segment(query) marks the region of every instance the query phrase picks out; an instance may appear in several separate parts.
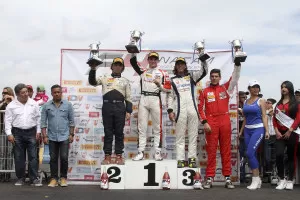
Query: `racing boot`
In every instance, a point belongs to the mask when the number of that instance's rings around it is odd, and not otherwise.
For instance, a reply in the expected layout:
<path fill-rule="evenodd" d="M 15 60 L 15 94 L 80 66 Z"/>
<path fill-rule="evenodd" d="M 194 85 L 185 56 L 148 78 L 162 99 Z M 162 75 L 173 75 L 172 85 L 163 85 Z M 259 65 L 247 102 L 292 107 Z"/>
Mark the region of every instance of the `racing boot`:
<path fill-rule="evenodd" d="M 197 167 L 196 160 L 195 158 L 189 158 L 188 161 L 188 167 L 191 168 L 196 168 Z"/>

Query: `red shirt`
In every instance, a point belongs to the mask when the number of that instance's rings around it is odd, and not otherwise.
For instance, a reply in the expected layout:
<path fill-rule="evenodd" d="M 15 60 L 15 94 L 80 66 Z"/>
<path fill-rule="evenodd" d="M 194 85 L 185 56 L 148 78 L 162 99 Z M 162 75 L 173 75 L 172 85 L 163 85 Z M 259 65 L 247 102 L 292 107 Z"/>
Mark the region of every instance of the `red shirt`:
<path fill-rule="evenodd" d="M 224 84 L 222 85 L 211 85 L 203 90 L 201 92 L 199 97 L 200 103 L 199 101 L 198 109 L 200 116 L 201 120 L 207 120 L 207 117 L 212 117 L 212 116 L 228 114 L 229 110 L 229 102 L 230 96 L 228 95 L 228 91 L 229 85 L 231 81 L 231 77 L 230 80 Z M 205 107 L 205 112 L 204 110 Z"/>
<path fill-rule="evenodd" d="M 275 115 L 273 118 L 273 124 L 275 128 L 278 128 L 278 130 L 283 131 L 287 131 L 288 129 L 288 128 L 282 125 L 276 118 L 276 113 Z M 288 116 L 290 117 L 289 108 L 289 103 L 285 103 L 287 104 L 281 104 L 277 105 L 277 108 L 280 110 Z M 291 127 L 295 130 L 297 129 L 300 122 L 300 105 L 298 105 L 298 110 L 296 115 L 296 119 L 295 117 L 294 122 Z M 276 110 L 274 111 L 276 112 Z"/>

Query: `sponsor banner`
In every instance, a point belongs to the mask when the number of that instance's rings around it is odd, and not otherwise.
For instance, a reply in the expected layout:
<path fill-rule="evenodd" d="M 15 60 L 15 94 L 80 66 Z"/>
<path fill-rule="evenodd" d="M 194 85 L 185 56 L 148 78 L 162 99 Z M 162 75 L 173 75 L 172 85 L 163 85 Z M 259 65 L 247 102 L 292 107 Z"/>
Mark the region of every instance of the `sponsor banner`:
<path fill-rule="evenodd" d="M 74 141 L 70 146 L 68 179 L 72 180 L 91 181 L 99 181 L 100 177 L 97 171 L 101 166 L 101 161 L 104 157 L 103 148 L 104 130 L 102 116 L 102 108 L 103 102 L 101 86 L 94 87 L 89 85 L 88 80 L 89 67 L 87 66 L 86 62 L 89 57 L 89 51 L 83 50 L 62 50 L 62 57 L 61 84 L 63 91 L 63 98 L 71 102 L 74 108 L 75 124 L 75 134 Z M 122 75 L 131 81 L 133 112 L 130 120 L 126 121 L 124 129 L 124 155 L 126 159 L 130 159 L 137 154 L 138 133 L 137 126 L 138 112 L 138 108 L 140 97 L 140 78 L 130 65 L 130 61 L 131 55 L 124 51 L 108 51 L 99 52 L 103 55 L 104 63 L 97 69 L 97 76 L 101 76 L 111 74 L 110 66 L 114 57 L 121 57 L 124 59 L 125 69 Z M 164 159 L 176 159 L 176 135 L 175 124 L 168 119 L 167 109 L 165 96 L 162 92 L 162 109 L 163 124 L 162 151 Z M 175 60 L 179 57 L 184 57 L 187 62 L 188 69 L 192 72 L 201 68 L 196 55 L 194 59 L 192 53 L 177 52 L 171 51 L 159 51 L 160 57 L 160 68 L 167 71 L 172 78 L 172 71 L 175 64 Z M 221 52 L 210 52 L 211 57 L 208 61 L 209 69 L 218 68 L 222 70 L 222 81 L 226 82 L 231 76 L 233 69 L 233 64 L 231 61 L 231 52 L 225 51 Z M 231 96 L 229 105 L 233 138 L 231 148 L 233 153 L 237 153 L 237 140 L 235 137 L 237 134 L 237 93 L 236 89 Z M 205 168 L 207 164 L 206 143 L 202 124 L 199 128 L 197 153 L 202 175 L 205 173 Z M 153 159 L 154 151 L 154 139 L 152 133 L 152 121 L 149 117 L 147 131 L 147 143 L 145 153 L 146 158 Z M 143 51 L 137 55 L 138 64 L 143 68 L 148 68 L 147 57 L 148 51 Z M 195 95 L 198 96 L 201 89 L 209 84 L 209 75 L 196 85 Z M 221 180 L 221 158 L 217 157 L 218 163 L 216 181 Z M 237 171 L 233 170 L 232 177 L 239 177 Z M 232 160 L 238 160 L 235 156 Z M 188 141 L 188 138 L 186 138 L 186 145 Z"/>

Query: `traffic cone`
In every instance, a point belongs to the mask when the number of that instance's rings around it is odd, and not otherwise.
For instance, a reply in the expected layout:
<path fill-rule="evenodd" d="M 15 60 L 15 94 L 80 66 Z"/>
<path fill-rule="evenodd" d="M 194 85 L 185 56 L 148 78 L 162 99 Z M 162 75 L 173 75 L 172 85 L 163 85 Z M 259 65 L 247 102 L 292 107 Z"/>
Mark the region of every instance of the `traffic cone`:
<path fill-rule="evenodd" d="M 162 183 L 162 189 L 165 190 L 170 190 L 170 177 L 166 166 L 165 171 L 165 172 L 163 176 Z"/>
<path fill-rule="evenodd" d="M 106 169 L 105 165 L 102 173 L 100 181 L 101 179 L 101 183 L 100 186 L 102 190 L 108 190 L 109 186 L 109 182 L 108 177 L 106 170 Z"/>
<path fill-rule="evenodd" d="M 194 181 L 194 186 L 193 184 L 194 189 L 199 190 L 199 189 L 203 189 L 201 181 L 202 181 L 201 175 L 200 172 L 200 168 L 195 172 Z"/>

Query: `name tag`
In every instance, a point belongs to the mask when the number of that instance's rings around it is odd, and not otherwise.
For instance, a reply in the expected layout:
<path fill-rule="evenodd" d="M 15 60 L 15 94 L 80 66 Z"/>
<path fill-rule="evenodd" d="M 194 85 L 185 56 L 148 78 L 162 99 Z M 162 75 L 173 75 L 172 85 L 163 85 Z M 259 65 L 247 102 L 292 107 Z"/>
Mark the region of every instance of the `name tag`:
<path fill-rule="evenodd" d="M 215 96 L 213 92 L 208 92 L 207 95 L 207 101 L 210 102 L 214 102 L 215 100 Z"/>

